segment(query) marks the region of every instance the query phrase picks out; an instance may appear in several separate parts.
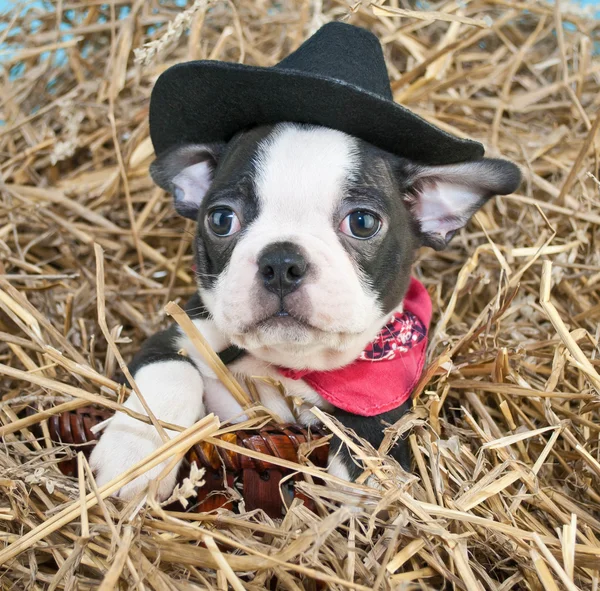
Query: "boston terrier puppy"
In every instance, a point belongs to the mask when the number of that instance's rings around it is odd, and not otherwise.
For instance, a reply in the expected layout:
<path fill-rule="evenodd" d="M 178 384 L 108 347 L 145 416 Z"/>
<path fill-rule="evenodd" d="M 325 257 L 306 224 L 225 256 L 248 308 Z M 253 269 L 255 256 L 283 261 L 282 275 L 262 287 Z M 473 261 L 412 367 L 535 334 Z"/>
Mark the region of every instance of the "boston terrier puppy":
<path fill-rule="evenodd" d="M 360 357 L 372 360 L 383 351 L 379 336 L 393 317 L 399 322 L 409 319 L 411 339 L 419 344 L 429 321 L 405 312 L 406 299 L 412 292 L 411 265 L 421 245 L 441 249 L 490 197 L 514 192 L 520 181 L 519 169 L 509 161 L 482 158 L 450 164 L 427 165 L 389 152 L 349 133 L 318 125 L 284 122 L 241 130 L 226 142 L 178 144 L 162 152 L 150 167 L 154 182 L 173 195 L 176 212 L 197 222 L 194 249 L 198 291 L 185 308 L 196 326 L 237 377 L 267 376 L 281 383 L 287 393 L 256 381 L 261 403 L 285 421 L 314 425 L 313 405 L 325 411 L 377 448 L 382 441 L 384 426 L 396 423 L 410 408 L 410 397 L 394 408 L 370 409 L 356 395 L 348 411 L 323 384 L 355 363 Z M 187 428 L 209 412 L 224 420 L 242 420 L 244 413 L 176 324 L 148 339 L 130 366 L 131 374 L 156 418 Z M 118 412 L 107 426 L 90 458 L 99 486 L 106 483 L 162 445 L 155 427 Z M 328 472 L 351 482 L 362 471 L 335 439 L 330 449 Z M 129 500 L 165 469 L 161 464 L 123 487 L 117 495 Z M 175 486 L 178 465 L 158 484 L 158 498 L 166 499 Z M 407 443 L 400 439 L 390 453 L 406 468 L 409 461 Z M 140 413 L 145 412 L 133 393 L 124 405 Z M 318 382 L 307 378 L 311 371 L 323 379 Z M 377 364 L 366 361 L 365 370 Z M 394 336 L 392 348 L 401 342 Z"/>

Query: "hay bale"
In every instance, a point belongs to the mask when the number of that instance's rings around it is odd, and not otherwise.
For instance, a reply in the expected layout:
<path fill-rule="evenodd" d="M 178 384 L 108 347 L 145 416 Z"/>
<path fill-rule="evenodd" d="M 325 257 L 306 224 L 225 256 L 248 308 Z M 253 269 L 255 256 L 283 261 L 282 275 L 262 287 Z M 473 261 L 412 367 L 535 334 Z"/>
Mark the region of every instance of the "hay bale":
<path fill-rule="evenodd" d="M 182 13 L 178 2 L 144 3 L 59 2 L 53 12 L 30 11 L 4 15 L 1 91 L 0 161 L 0 435 L 0 533 L 3 588 L 84 589 L 316 588 L 353 589 L 597 589 L 600 581 L 600 381 L 599 372 L 600 267 L 597 127 L 600 65 L 591 55 L 600 30 L 598 22 L 542 3 L 496 0 L 440 3 L 434 12 L 408 10 L 396 2 L 384 7 L 338 0 L 267 2 L 198 0 Z M 383 42 L 396 99 L 442 128 L 484 141 L 489 154 L 511 158 L 522 165 L 526 179 L 518 194 L 491 201 L 443 254 L 424 249 L 414 269 L 433 295 L 435 312 L 427 372 L 418 393 L 414 415 L 389 428 L 389 441 L 410 426 L 416 468 L 410 476 L 383 455 L 344 435 L 365 467 L 365 479 L 347 489 L 307 482 L 298 486 L 316 505 L 316 514 L 296 502 L 280 522 L 259 513 L 178 514 L 164 509 L 150 495 L 147 505 L 123 507 L 96 489 L 82 462 L 78 479 L 63 477 L 56 465 L 63 450 L 50 441 L 43 415 L 92 403 L 116 410 L 126 393 L 111 379 L 122 358 L 128 360 L 143 339 L 166 323 L 164 304 L 192 294 L 190 227 L 174 216 L 169 199 L 149 181 L 148 98 L 155 79 L 167 66 L 186 59 L 211 58 L 271 66 L 300 44 L 310 31 L 335 18 L 373 29 Z M 158 459 L 178 453 L 197 440 L 214 440 L 220 426 L 210 417 L 165 446 Z M 380 481 L 379 489 L 363 485 L 369 474 Z M 297 469 L 315 476 L 320 471 L 306 463 Z M 41 414 L 19 420 L 27 406 Z M 40 424 L 43 437 L 36 438 L 28 428 Z"/>

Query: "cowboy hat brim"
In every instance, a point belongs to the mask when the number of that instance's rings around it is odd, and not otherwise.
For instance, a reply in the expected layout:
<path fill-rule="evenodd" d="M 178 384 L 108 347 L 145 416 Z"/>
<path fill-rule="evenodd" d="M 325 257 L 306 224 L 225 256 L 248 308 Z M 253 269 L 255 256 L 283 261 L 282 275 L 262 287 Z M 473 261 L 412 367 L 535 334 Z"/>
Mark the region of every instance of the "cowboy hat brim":
<path fill-rule="evenodd" d="M 314 124 L 339 130 L 362 139 L 380 148 L 400 156 L 431 165 L 449 164 L 480 159 L 485 152 L 481 143 L 454 136 L 429 123 L 401 105 L 349 83 L 309 72 L 275 67 L 268 68 L 216 61 L 194 61 L 172 66 L 159 77 L 152 92 L 150 104 L 150 134 L 157 155 L 174 146 L 185 143 L 207 143 L 228 141 L 241 130 L 266 124 L 289 122 Z"/>

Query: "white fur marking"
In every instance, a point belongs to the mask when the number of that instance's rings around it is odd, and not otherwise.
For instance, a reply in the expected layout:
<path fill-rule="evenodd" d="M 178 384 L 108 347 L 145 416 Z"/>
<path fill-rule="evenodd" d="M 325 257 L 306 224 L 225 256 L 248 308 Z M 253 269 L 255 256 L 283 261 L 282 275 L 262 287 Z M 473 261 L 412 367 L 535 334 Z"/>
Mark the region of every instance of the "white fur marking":
<path fill-rule="evenodd" d="M 328 468 L 327 472 L 333 476 L 337 477 L 343 480 L 350 482 L 351 480 L 350 475 L 347 468 L 338 455 L 330 455 L 328 463 Z"/>
<path fill-rule="evenodd" d="M 328 412 L 332 411 L 333 407 L 305 382 L 301 380 L 295 380 L 282 376 L 275 367 L 258 359 L 250 354 L 236 361 L 232 364 L 231 368 L 235 375 L 253 377 L 266 377 L 282 384 L 286 393 L 287 401 L 275 387 L 256 379 L 255 383 L 262 404 L 271 410 L 286 422 L 299 422 L 307 427 L 318 423 L 315 416 L 310 409 L 315 406 Z M 303 401 L 298 406 L 295 401 Z M 290 406 L 294 408 L 293 414 Z"/>
<path fill-rule="evenodd" d="M 208 411 L 217 415 L 222 422 L 229 421 L 235 423 L 243 421 L 248 418 L 244 413 L 242 408 L 229 391 L 219 380 L 205 378 L 205 404 Z"/>
<path fill-rule="evenodd" d="M 189 363 L 181 361 L 164 361 L 142 367 L 134 376 L 136 383 L 149 407 L 158 419 L 184 427 L 189 427 L 204 415 L 203 394 L 203 381 L 198 371 Z M 116 413 L 113 419 L 106 427 L 90 458 L 90 464 L 95 473 L 98 485 L 102 486 L 121 474 L 133 465 L 141 461 L 161 445 L 162 441 L 154 426 L 143 423 L 122 413 Z M 117 493 L 120 498 L 131 499 L 144 489 L 150 481 L 157 478 L 168 462 L 164 462 L 126 485 Z M 168 497 L 175 485 L 179 464 L 160 482 L 157 495 L 161 500 Z M 133 392 L 124 406 L 145 415 L 142 406 Z M 177 434 L 173 431 L 166 431 L 170 438 Z"/>
<path fill-rule="evenodd" d="M 272 134 L 264 141 L 259 152 L 256 183 L 257 195 L 266 216 L 276 218 L 281 227 L 295 228 L 299 224 L 309 227 L 325 223 L 330 227 L 330 215 L 343 197 L 343 186 L 354 177 L 354 171 L 360 167 L 356 140 L 347 134 L 327 128 L 308 128 L 287 124 L 276 126 Z"/>

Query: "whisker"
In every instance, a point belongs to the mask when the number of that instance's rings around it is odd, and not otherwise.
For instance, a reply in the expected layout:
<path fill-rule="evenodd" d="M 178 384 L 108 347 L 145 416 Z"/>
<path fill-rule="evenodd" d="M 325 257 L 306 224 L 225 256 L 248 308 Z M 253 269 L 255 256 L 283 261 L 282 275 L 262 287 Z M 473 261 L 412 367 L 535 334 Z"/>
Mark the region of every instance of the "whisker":
<path fill-rule="evenodd" d="M 196 306 L 198 307 L 188 308 L 186 310 L 187 312 L 191 312 L 200 310 L 204 311 L 208 310 L 206 306 Z"/>

